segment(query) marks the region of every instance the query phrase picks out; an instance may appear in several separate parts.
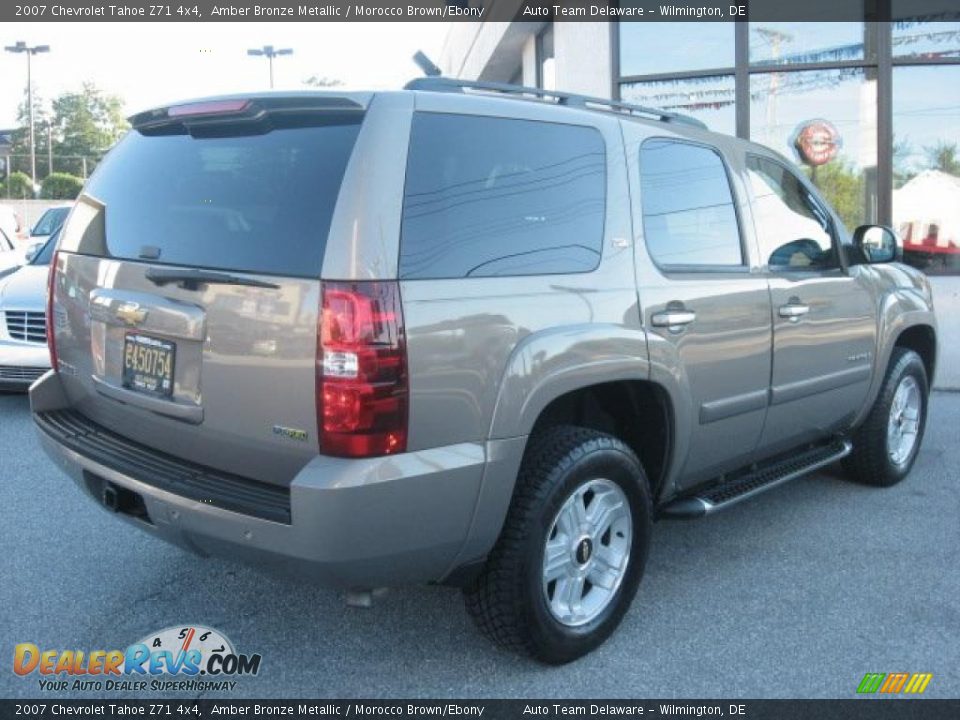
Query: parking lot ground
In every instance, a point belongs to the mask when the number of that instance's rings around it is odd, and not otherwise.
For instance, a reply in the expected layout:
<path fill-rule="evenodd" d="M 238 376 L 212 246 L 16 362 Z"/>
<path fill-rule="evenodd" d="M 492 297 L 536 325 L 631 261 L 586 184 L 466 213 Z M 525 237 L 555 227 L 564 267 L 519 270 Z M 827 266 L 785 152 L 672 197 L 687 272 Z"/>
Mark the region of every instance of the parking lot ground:
<path fill-rule="evenodd" d="M 200 623 L 223 630 L 241 652 L 262 654 L 261 673 L 238 682 L 232 697 L 519 697 L 523 698 L 626 697 L 852 697 L 865 672 L 933 672 L 926 697 L 958 697 L 960 691 L 960 394 L 934 394 L 927 437 L 912 475 L 897 487 L 879 491 L 844 481 L 836 469 L 794 482 L 705 520 L 657 524 L 646 577 L 621 629 L 598 651 L 566 667 L 548 668 L 497 650 L 474 632 L 456 589 L 429 587 L 392 589 L 368 610 L 346 608 L 341 594 L 299 581 L 270 576 L 231 562 L 196 558 L 119 522 L 81 495 L 40 451 L 24 396 L 0 395 L 0 659 L 0 697 L 40 696 L 36 677 L 15 677 L 9 666 L 15 643 L 32 642 L 43 648 L 121 649 L 152 631 L 177 624 Z M 376 528 L 356 527 L 356 533 L 376 532 Z"/>

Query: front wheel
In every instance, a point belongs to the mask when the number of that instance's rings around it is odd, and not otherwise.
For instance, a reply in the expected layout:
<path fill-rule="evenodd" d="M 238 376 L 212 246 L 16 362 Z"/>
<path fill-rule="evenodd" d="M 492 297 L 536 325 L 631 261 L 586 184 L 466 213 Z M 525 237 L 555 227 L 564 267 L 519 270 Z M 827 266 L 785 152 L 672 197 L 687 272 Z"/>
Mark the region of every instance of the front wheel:
<path fill-rule="evenodd" d="M 652 513 L 649 486 L 639 460 L 629 447 L 614 437 L 588 429 L 564 426 L 546 429 L 532 438 L 519 474 L 517 487 L 503 531 L 479 577 L 465 589 L 466 607 L 482 632 L 498 644 L 552 664 L 569 662 L 596 648 L 614 631 L 631 603 L 642 575 L 648 551 Z"/>
<path fill-rule="evenodd" d="M 896 484 L 908 474 L 917 456 L 925 430 L 928 400 L 928 380 L 924 364 L 916 352 L 898 347 L 892 353 L 885 378 L 874 405 L 863 424 L 853 434 L 854 450 L 844 463 L 852 478 L 864 484 L 886 487 Z"/>

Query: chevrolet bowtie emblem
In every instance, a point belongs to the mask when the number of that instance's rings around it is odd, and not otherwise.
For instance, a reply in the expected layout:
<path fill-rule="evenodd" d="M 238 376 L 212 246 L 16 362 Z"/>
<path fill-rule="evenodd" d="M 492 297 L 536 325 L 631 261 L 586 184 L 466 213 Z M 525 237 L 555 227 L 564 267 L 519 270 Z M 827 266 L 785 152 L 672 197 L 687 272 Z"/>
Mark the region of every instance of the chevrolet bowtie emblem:
<path fill-rule="evenodd" d="M 139 304 L 134 302 L 126 302 L 117 308 L 115 314 L 117 318 L 126 324 L 132 326 L 136 325 L 144 321 L 147 316 L 148 311 L 140 308 Z"/>

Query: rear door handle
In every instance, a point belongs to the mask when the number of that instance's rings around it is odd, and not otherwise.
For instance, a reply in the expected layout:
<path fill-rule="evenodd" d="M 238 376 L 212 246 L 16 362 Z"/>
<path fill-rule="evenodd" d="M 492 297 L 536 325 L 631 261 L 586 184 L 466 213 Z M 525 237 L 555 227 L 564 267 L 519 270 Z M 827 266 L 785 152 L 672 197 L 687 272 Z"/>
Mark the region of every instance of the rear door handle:
<path fill-rule="evenodd" d="M 789 319 L 792 321 L 797 321 L 800 317 L 809 313 L 810 309 L 808 305 L 796 302 L 790 302 L 790 303 L 780 306 L 779 311 L 780 317 Z"/>
<path fill-rule="evenodd" d="M 678 329 L 693 322 L 696 317 L 696 312 L 685 310 L 669 310 L 652 315 L 651 320 L 654 327 L 664 327 L 672 329 Z"/>

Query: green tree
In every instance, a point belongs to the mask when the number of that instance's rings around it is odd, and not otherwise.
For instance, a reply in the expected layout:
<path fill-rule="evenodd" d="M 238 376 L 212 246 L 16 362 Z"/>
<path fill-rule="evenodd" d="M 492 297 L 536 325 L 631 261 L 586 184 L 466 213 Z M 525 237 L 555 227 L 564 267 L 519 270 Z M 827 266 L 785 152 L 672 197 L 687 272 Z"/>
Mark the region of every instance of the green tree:
<path fill-rule="evenodd" d="M 7 197 L 20 199 L 29 198 L 33 198 L 34 195 L 30 176 L 26 173 L 21 171 L 17 171 L 11 173 L 5 188 Z"/>
<path fill-rule="evenodd" d="M 17 127 L 12 134 L 11 163 L 11 170 L 17 170 L 29 174 L 30 170 L 29 123 L 29 115 L 28 92 L 24 89 L 22 100 L 18 106 L 16 119 Z M 48 151 L 47 146 L 47 135 L 45 128 L 50 118 L 47 106 L 38 90 L 34 87 L 33 98 L 37 170 L 38 179 L 46 173 L 46 164 L 44 160 Z"/>
<path fill-rule="evenodd" d="M 927 146 L 924 149 L 929 165 L 932 169 L 938 170 L 954 176 L 960 176 L 960 149 L 956 142 L 950 142 L 941 140 L 932 146 Z"/>
<path fill-rule="evenodd" d="M 892 144 L 893 184 L 895 189 L 901 187 L 915 176 L 916 172 L 910 169 L 909 165 L 909 161 L 913 153 L 913 148 L 908 138 L 900 138 L 894 137 Z"/>
<path fill-rule="evenodd" d="M 63 93 L 52 102 L 52 111 L 54 131 L 54 155 L 76 157 L 59 160 L 57 169 L 63 171 L 68 170 L 75 175 L 81 175 L 83 170 L 83 157 L 88 159 L 88 173 L 113 144 L 117 142 L 129 127 L 124 117 L 122 100 L 117 96 L 106 94 L 91 83 L 84 83 L 80 91 Z"/>
<path fill-rule="evenodd" d="M 83 179 L 66 173 L 55 172 L 45 177 L 41 184 L 41 197 L 45 199 L 75 199 L 79 194 L 83 186 Z"/>
<path fill-rule="evenodd" d="M 865 187 L 863 174 L 844 158 L 838 158 L 822 166 L 805 169 L 815 184 L 839 215 L 848 229 L 852 229 L 864 223 L 864 193 Z"/>

